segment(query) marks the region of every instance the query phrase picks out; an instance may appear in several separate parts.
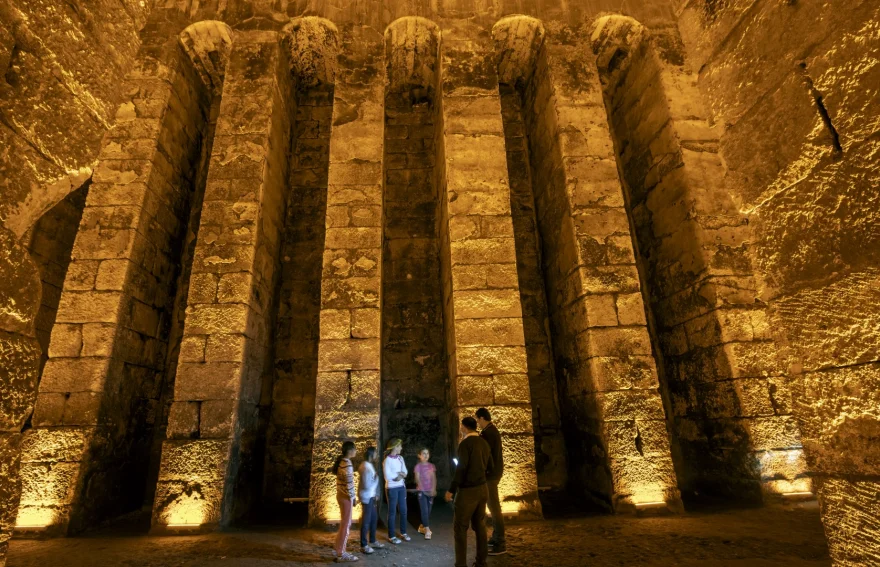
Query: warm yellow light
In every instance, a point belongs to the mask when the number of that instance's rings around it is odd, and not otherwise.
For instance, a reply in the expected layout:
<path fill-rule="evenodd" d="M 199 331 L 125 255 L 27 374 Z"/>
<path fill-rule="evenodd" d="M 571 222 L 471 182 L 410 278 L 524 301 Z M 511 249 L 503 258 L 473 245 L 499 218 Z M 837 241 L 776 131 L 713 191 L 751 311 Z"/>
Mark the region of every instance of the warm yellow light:
<path fill-rule="evenodd" d="M 21 529 L 43 529 L 48 527 L 55 523 L 56 516 L 56 512 L 53 508 L 37 507 L 26 507 L 19 509 L 16 521 L 15 527 Z"/>
<path fill-rule="evenodd" d="M 635 505 L 637 509 L 648 509 L 666 507 L 666 501 L 655 501 L 653 502 L 648 502 L 636 503 Z"/>
<path fill-rule="evenodd" d="M 168 508 L 166 518 L 168 527 L 194 527 L 202 525 L 205 520 L 205 501 L 197 494 L 194 493 L 189 495 L 184 494 L 177 498 Z"/>

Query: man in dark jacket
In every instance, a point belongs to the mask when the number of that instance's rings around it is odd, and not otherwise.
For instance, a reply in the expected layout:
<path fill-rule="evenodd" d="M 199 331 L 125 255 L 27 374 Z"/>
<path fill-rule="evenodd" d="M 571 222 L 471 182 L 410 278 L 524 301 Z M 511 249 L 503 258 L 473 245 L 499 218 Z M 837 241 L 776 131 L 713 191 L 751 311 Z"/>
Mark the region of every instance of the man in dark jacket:
<path fill-rule="evenodd" d="M 488 551 L 487 533 L 485 524 L 486 506 L 488 501 L 487 474 L 491 474 L 493 466 L 491 451 L 488 445 L 476 432 L 477 424 L 473 417 L 464 417 L 461 422 L 462 440 L 457 450 L 458 460 L 452 483 L 444 498 L 448 502 L 455 498 L 454 509 L 454 533 L 455 567 L 467 567 L 467 531 L 469 525 L 475 530 L 477 543 L 475 567 L 486 567 Z"/>
<path fill-rule="evenodd" d="M 487 477 L 488 497 L 488 503 L 493 525 L 493 533 L 490 542 L 493 548 L 488 555 L 499 555 L 507 552 L 503 517 L 499 495 L 498 486 L 503 473 L 503 465 L 502 442 L 500 433 L 492 421 L 491 414 L 487 408 L 481 407 L 476 412 L 476 420 L 481 432 L 480 436 L 487 442 L 490 448 L 494 465 L 493 472 Z"/>

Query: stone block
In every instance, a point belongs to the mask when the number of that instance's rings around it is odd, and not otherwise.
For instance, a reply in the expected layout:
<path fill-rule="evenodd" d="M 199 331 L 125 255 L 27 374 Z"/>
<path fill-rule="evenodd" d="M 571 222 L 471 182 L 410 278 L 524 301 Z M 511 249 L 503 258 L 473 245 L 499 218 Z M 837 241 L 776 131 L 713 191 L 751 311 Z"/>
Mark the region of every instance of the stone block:
<path fill-rule="evenodd" d="M 318 372 L 316 380 L 316 396 L 315 401 L 317 410 L 336 409 L 341 408 L 347 400 L 347 395 L 349 391 L 350 381 L 349 371 L 325 372 Z"/>
<path fill-rule="evenodd" d="M 94 426 L 98 424 L 99 413 L 103 398 L 103 393 L 87 392 L 72 392 L 69 396 L 64 408 L 63 421 L 64 425 Z"/>
<path fill-rule="evenodd" d="M 95 290 L 104 290 L 125 291 L 125 285 L 130 262 L 126 259 L 101 260 L 95 283 Z"/>
<path fill-rule="evenodd" d="M 596 394 L 597 402 L 601 410 L 604 421 L 641 420 L 665 420 L 665 414 L 659 393 L 655 390 L 622 390 L 624 391 L 600 392 Z"/>
<path fill-rule="evenodd" d="M 230 362 L 215 362 L 213 363 L 179 363 L 175 384 L 175 400 L 184 401 L 231 399 L 239 397 L 240 393 L 242 377 L 242 363 Z"/>
<path fill-rule="evenodd" d="M 351 311 L 347 309 L 322 309 L 320 313 L 320 339 L 346 339 L 351 338 Z"/>
<path fill-rule="evenodd" d="M 525 344 L 522 320 L 518 318 L 487 318 L 485 319 L 461 319 L 455 321 L 455 333 L 456 345 L 461 347 L 468 346 L 517 346 Z"/>
<path fill-rule="evenodd" d="M 166 436 L 170 439 L 181 439 L 192 438 L 199 434 L 199 402 L 187 401 L 174 401 L 170 406 Z"/>
<path fill-rule="evenodd" d="M 463 264 L 467 265 L 486 264 L 515 264 L 516 260 L 515 241 L 511 238 L 481 238 L 452 242 L 450 246 L 451 265 L 455 266 Z"/>
<path fill-rule="evenodd" d="M 613 327 L 611 328 L 591 328 L 577 336 L 578 351 L 585 357 L 600 356 L 623 357 L 643 355 L 648 356 L 652 355 L 651 343 L 646 327 L 629 328 Z"/>
<path fill-rule="evenodd" d="M 527 363 L 525 347 L 514 346 L 506 347 L 490 347 L 486 346 L 474 347 L 460 347 L 456 347 L 456 361 L 457 373 L 465 375 L 494 374 L 527 373 Z"/>
<path fill-rule="evenodd" d="M 200 406 L 199 431 L 200 438 L 231 438 L 235 424 L 239 401 L 234 399 L 225 399 L 223 400 L 207 400 L 202 402 Z"/>
<path fill-rule="evenodd" d="M 60 301 L 56 318 L 56 323 L 89 323 L 93 322 L 114 323 L 118 322 L 120 309 L 124 296 L 118 292 L 108 292 L 88 291 L 80 292 L 69 291 L 63 293 Z"/>
<path fill-rule="evenodd" d="M 112 356 L 114 345 L 116 340 L 117 326 L 110 324 L 93 323 L 81 325 L 82 339 L 82 348 L 81 355 L 84 357 L 108 357 Z"/>
<path fill-rule="evenodd" d="M 63 421 L 64 406 L 67 399 L 67 393 L 57 393 L 43 392 L 38 394 L 32 418 L 32 424 L 34 427 L 55 426 L 61 425 Z"/>
<path fill-rule="evenodd" d="M 649 389 L 658 387 L 658 381 L 657 372 L 653 357 L 649 356 L 631 356 L 627 357 L 594 357 L 589 360 L 589 371 L 596 391 L 605 391 L 629 389 Z"/>
<path fill-rule="evenodd" d="M 320 371 L 343 370 L 370 370 L 379 368 L 381 347 L 378 339 L 343 339 L 339 340 L 322 340 L 319 345 L 318 366 Z"/>
<path fill-rule="evenodd" d="M 646 318 L 645 307 L 640 293 L 624 294 L 618 296 L 616 301 L 617 307 L 618 320 L 621 325 L 646 325 Z"/>
<path fill-rule="evenodd" d="M 187 307 L 186 330 L 187 334 L 208 334 L 241 333 L 248 330 L 248 323 L 249 309 L 247 305 L 241 304 L 206 304 Z"/>
<path fill-rule="evenodd" d="M 355 309 L 351 311 L 351 338 L 376 338 L 380 337 L 381 325 L 381 313 L 379 309 Z"/>
<path fill-rule="evenodd" d="M 522 312 L 519 294 L 516 290 L 481 290 L 479 291 L 457 291 L 453 293 L 453 306 L 456 320 L 462 319 L 504 318 L 522 317 Z"/>
<path fill-rule="evenodd" d="M 50 346 L 49 344 L 49 356 L 53 358 L 66 357 L 77 357 L 79 356 L 83 346 L 82 327 L 80 325 L 62 324 L 58 324 L 52 327 Z"/>
<path fill-rule="evenodd" d="M 615 304 L 615 296 L 611 295 L 587 295 L 584 299 L 587 320 L 589 327 L 600 327 L 617 326 L 618 322 L 618 317 Z"/>
<path fill-rule="evenodd" d="M 350 389 L 348 403 L 351 407 L 358 408 L 371 408 L 378 407 L 380 399 L 381 381 L 380 371 L 376 370 L 354 370 L 349 373 Z"/>
<path fill-rule="evenodd" d="M 246 304 L 250 303 L 254 285 L 254 278 L 249 272 L 240 272 L 236 273 L 226 273 L 221 275 L 217 287 L 217 301 L 220 303 L 239 303 Z"/>
<path fill-rule="evenodd" d="M 212 334 L 207 337 L 204 353 L 204 360 L 207 362 L 244 362 L 248 339 L 244 334 Z"/>
<path fill-rule="evenodd" d="M 529 404 L 531 400 L 529 381 L 529 376 L 526 374 L 496 374 L 493 379 L 494 393 L 494 403 L 500 405 L 523 404 Z M 468 405 L 476 404 L 476 401 L 468 401 Z"/>
<path fill-rule="evenodd" d="M 202 335 L 186 335 L 181 340 L 179 355 L 179 362 L 204 362 L 205 358 L 206 336 Z"/>
<path fill-rule="evenodd" d="M 465 375 L 458 375 L 455 380 L 456 405 L 461 406 L 489 406 L 494 404 L 495 400 L 494 380 L 492 376 L 482 375 L 473 376 Z"/>
<path fill-rule="evenodd" d="M 49 393 L 54 392 L 58 393 L 81 392 L 98 392 L 102 391 L 110 369 L 110 359 L 104 358 L 78 358 L 76 359 L 50 359 L 45 365 L 42 379 L 40 383 L 40 391 Z"/>

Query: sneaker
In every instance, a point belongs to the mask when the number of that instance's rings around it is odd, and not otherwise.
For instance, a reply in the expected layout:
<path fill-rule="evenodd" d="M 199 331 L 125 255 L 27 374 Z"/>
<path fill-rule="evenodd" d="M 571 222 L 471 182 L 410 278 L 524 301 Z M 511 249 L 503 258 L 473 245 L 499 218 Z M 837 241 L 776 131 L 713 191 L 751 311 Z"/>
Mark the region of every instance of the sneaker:
<path fill-rule="evenodd" d="M 354 562 L 359 561 L 358 557 L 348 552 L 344 552 L 341 556 L 336 558 L 336 563 L 347 562 Z"/>
<path fill-rule="evenodd" d="M 385 547 L 385 544 L 382 543 L 377 541 L 378 542 L 371 542 L 369 545 L 374 548 L 380 549 Z"/>
<path fill-rule="evenodd" d="M 493 556 L 501 555 L 507 553 L 506 545 L 501 545 L 495 544 L 492 548 L 488 553 L 488 555 Z"/>
<path fill-rule="evenodd" d="M 418 533 L 423 534 L 426 532 L 427 528 L 420 524 L 418 528 Z"/>
<path fill-rule="evenodd" d="M 408 542 L 411 541 L 411 537 L 406 534 L 401 534 L 402 539 Z"/>
<path fill-rule="evenodd" d="M 367 555 L 372 554 L 376 551 L 370 546 L 368 545 L 366 546 L 361 548 L 361 552 Z"/>
<path fill-rule="evenodd" d="M 424 531 L 425 540 L 431 540 L 432 536 L 432 531 L 429 529 L 431 528 L 426 528 L 425 533 Z"/>
<path fill-rule="evenodd" d="M 402 540 L 396 537 L 391 537 L 389 540 L 391 544 L 398 545 L 402 543 Z"/>

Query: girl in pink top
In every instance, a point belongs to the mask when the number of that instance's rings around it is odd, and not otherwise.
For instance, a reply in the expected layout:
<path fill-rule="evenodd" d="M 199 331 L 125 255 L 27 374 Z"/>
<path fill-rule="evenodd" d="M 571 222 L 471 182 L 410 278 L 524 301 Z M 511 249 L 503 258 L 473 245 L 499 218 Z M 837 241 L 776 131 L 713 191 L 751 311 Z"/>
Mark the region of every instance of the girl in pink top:
<path fill-rule="evenodd" d="M 424 447 L 418 454 L 419 462 L 414 469 L 414 475 L 417 486 L 421 517 L 421 524 L 418 531 L 424 535 L 426 540 L 430 540 L 432 536 L 429 519 L 434 499 L 436 495 L 436 470 L 434 465 L 429 462 L 430 456 L 430 450 Z"/>

